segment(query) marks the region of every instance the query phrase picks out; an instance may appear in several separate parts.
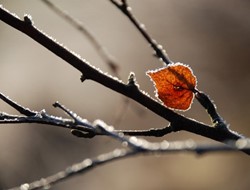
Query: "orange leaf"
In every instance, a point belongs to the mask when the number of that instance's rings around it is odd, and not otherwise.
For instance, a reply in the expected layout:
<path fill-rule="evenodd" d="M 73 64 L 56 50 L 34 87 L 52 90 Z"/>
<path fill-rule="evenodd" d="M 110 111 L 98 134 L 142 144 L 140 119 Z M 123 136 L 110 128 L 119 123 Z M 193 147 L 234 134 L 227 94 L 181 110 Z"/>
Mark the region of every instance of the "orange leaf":
<path fill-rule="evenodd" d="M 154 71 L 149 71 L 146 73 L 151 79 L 154 83 L 156 90 L 155 92 L 157 97 L 163 102 L 165 106 L 183 111 L 189 109 L 194 97 L 193 91 L 194 92 L 195 91 L 196 83 L 196 77 L 194 76 L 192 71 L 190 67 L 181 63 L 174 63 L 176 64 L 171 64 L 166 67 L 158 69 Z"/>

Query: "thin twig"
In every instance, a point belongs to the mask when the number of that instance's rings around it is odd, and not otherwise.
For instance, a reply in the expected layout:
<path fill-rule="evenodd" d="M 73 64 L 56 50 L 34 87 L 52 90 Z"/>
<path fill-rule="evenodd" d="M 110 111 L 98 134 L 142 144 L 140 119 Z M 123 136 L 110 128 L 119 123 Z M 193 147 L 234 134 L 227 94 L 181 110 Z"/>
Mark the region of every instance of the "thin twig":
<path fill-rule="evenodd" d="M 51 9 L 58 15 L 61 17 L 75 28 L 81 32 L 91 43 L 96 50 L 99 55 L 105 62 L 111 70 L 115 75 L 115 76 L 119 77 L 119 75 L 118 71 L 119 67 L 117 63 L 114 59 L 112 55 L 101 45 L 90 31 L 80 22 L 64 11 L 50 1 L 48 0 L 40 0 Z"/>
<path fill-rule="evenodd" d="M 192 141 L 177 142 L 179 141 L 172 142 L 164 141 L 160 143 L 151 143 L 147 141 L 140 142 L 144 149 L 141 151 L 137 149 L 128 150 L 126 149 L 116 149 L 111 152 L 97 156 L 97 157 L 92 159 L 88 158 L 79 163 L 77 163 L 67 168 L 66 169 L 48 177 L 29 183 L 22 184 L 21 186 L 8 189 L 11 190 L 26 190 L 47 189 L 53 185 L 62 181 L 67 180 L 74 176 L 83 174 L 99 166 L 118 160 L 124 159 L 132 156 L 139 155 L 144 154 L 142 155 L 166 154 L 171 153 L 188 152 L 200 155 L 207 153 L 224 152 L 232 152 L 240 150 L 250 150 L 250 141 L 246 139 L 244 140 L 240 140 L 235 142 L 231 142 L 231 146 L 219 145 L 207 145 L 197 144 Z M 138 145 L 138 140 L 132 141 Z"/>
<path fill-rule="evenodd" d="M 18 112 L 27 116 L 34 116 L 36 113 L 35 112 L 30 110 L 30 109 L 24 107 L 18 104 L 6 96 L 4 94 L 0 93 L 0 99 L 1 99 L 9 105 L 18 111 Z"/>
<path fill-rule="evenodd" d="M 118 9 L 124 13 L 127 17 L 134 25 L 142 35 L 145 39 L 151 46 L 155 52 L 155 56 L 159 58 L 167 65 L 172 63 L 163 47 L 154 40 L 150 36 L 147 32 L 145 28 L 145 25 L 139 22 L 132 13 L 131 11 L 132 11 L 131 7 L 128 4 L 126 0 L 122 0 L 119 4 L 116 0 L 110 0 L 111 3 L 115 5 Z"/>
<path fill-rule="evenodd" d="M 85 119 L 83 119 L 75 113 L 59 103 L 60 102 L 57 102 L 53 104 L 54 107 L 58 107 L 68 114 L 76 122 L 74 122 L 77 127 L 78 125 L 78 129 L 75 129 L 79 132 L 81 132 L 81 130 L 79 130 L 80 127 L 79 126 L 83 126 L 85 130 L 86 126 L 88 130 L 93 134 L 90 135 L 102 135 L 109 136 L 112 138 L 122 142 L 126 142 L 128 146 L 132 147 L 134 149 L 140 149 L 141 147 L 129 139 L 125 137 L 123 133 L 115 131 L 113 126 L 107 125 L 104 121 L 100 120 L 96 120 L 92 123 L 89 122 Z"/>
<path fill-rule="evenodd" d="M 77 163 L 67 168 L 66 169 L 48 177 L 29 183 L 22 184 L 21 186 L 12 188 L 8 190 L 32 190 L 43 189 L 47 189 L 53 185 L 62 181 L 67 180 L 72 177 L 81 174 L 88 172 L 88 171 L 93 169 L 98 166 L 117 160 L 128 157 L 134 155 L 134 153 L 136 152 L 123 149 L 117 149 L 113 151 L 105 154 L 100 155 L 96 158 L 92 159 L 86 159 L 79 163 Z"/>
<path fill-rule="evenodd" d="M 116 132 L 120 132 L 124 134 L 124 135 L 133 136 L 146 136 L 157 137 L 161 137 L 173 132 L 174 132 L 173 128 L 170 127 L 172 126 L 167 126 L 169 127 L 159 128 L 153 128 L 146 130 L 116 130 Z"/>
<path fill-rule="evenodd" d="M 50 115 L 45 112 L 45 110 L 41 110 L 43 111 L 38 112 L 37 111 L 35 116 L 23 116 L 13 115 L 2 112 L 0 114 L 0 124 L 11 124 L 30 123 L 34 123 L 45 124 L 54 126 L 58 126 L 71 129 L 72 128 L 77 128 L 75 129 L 79 128 L 73 124 L 75 123 L 71 120 L 63 118 Z"/>
<path fill-rule="evenodd" d="M 209 96 L 204 93 L 197 90 L 196 89 L 195 96 L 196 98 L 200 103 L 207 111 L 207 112 L 211 118 L 212 122 L 214 125 L 214 127 L 224 128 L 226 131 L 228 128 L 228 126 L 222 117 L 218 114 L 215 103 L 209 98 Z"/>

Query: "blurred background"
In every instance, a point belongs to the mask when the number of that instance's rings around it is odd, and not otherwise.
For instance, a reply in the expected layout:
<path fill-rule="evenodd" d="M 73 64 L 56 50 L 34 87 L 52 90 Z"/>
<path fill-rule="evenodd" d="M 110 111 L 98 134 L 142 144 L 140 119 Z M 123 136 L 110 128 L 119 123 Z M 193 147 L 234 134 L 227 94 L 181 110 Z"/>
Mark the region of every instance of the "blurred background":
<path fill-rule="evenodd" d="M 249 86 L 250 78 L 250 2 L 245 0 L 209 0 L 158 0 L 154 1 L 146 0 L 142 1 L 128 0 L 134 14 L 146 27 L 151 36 L 164 46 L 171 59 L 176 62 L 182 62 L 191 66 L 198 80 L 198 89 L 206 92 L 215 102 L 221 115 L 229 123 L 231 128 L 246 136 L 250 137 L 250 113 L 249 104 L 250 90 Z M 0 21 L 0 91 L 25 107 L 38 111 L 44 109 L 50 114 L 66 117 L 63 112 L 51 106 L 55 101 L 59 101 L 82 117 L 92 121 L 96 119 L 101 119 L 118 129 L 138 129 L 159 128 L 167 126 L 168 122 L 131 100 L 128 104 L 124 105 L 124 97 L 92 81 L 80 82 L 80 73 L 68 64 L 25 35 Z M 153 190 L 170 189 L 174 190 L 183 189 L 222 189 L 230 190 L 237 189 L 246 190 L 250 188 L 250 167 L 249 156 L 242 153 L 217 153 L 200 156 L 186 153 L 157 156 L 139 156 L 111 163 L 53 186 L 52 189 L 107 189 L 133 190 L 138 189 Z M 96 137 L 92 139 L 81 139 L 71 135 L 69 130 L 46 125 L 30 124 L 1 125 L 0 140 L 0 189 L 5 189 L 48 176 L 86 158 L 93 157 L 112 150 L 121 145 L 106 137 Z M 162 67 L 162 63 L 152 56 L 152 50 L 135 28 L 123 14 L 107 0 L 77 0 L 67 1 L 53 0 L 55 4 L 80 21 L 115 58 L 119 67 L 119 74 L 122 81 L 126 82 L 130 71 L 134 71 L 141 89 L 147 92 L 154 97 L 154 88 L 145 71 Z M 37 27 L 105 72 L 112 73 L 88 40 L 80 33 L 52 11 L 40 1 L 24 0 L 16 1 L 0 0 L 1 4 L 11 12 L 15 13 L 21 18 L 26 14 L 30 14 Z M 214 143 L 210 140 L 184 131 L 159 138 L 147 138 L 154 142 L 164 140 L 180 140 L 193 139 L 200 142 Z M 210 124 L 209 117 L 195 99 L 190 111 L 180 113 L 206 123 Z M 0 102 L 0 111 L 16 114 L 17 112 L 4 103 Z"/>

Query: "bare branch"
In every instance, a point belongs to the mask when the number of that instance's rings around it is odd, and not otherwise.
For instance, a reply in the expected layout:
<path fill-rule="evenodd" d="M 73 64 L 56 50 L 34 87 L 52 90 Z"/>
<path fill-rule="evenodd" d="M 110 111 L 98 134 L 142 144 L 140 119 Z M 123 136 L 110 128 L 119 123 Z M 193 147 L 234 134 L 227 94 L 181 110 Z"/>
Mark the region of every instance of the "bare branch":
<path fill-rule="evenodd" d="M 100 120 L 96 120 L 92 123 L 85 119 L 83 119 L 75 113 L 64 106 L 57 102 L 54 105 L 54 107 L 58 107 L 68 114 L 72 119 L 66 119 L 59 117 L 53 116 L 46 113 L 45 110 L 38 112 L 32 111 L 36 114 L 32 116 L 21 116 L 11 115 L 4 113 L 0 113 L 0 124 L 17 123 L 33 123 L 48 124 L 54 126 L 58 126 L 70 129 L 72 129 L 72 134 L 78 137 L 91 138 L 97 135 L 101 135 L 108 136 L 114 139 L 119 141 L 124 142 L 130 147 L 137 150 L 144 151 L 144 149 L 148 149 L 149 144 L 151 148 L 151 145 L 147 141 L 138 139 L 134 137 L 130 138 L 126 138 L 123 134 L 133 136 L 133 135 L 144 136 L 162 136 L 175 131 L 181 130 L 181 126 L 172 124 L 168 127 L 161 129 L 152 129 L 144 131 L 138 131 L 116 130 L 111 126 L 108 125 L 104 122 Z M 217 130 L 212 138 L 216 138 L 216 135 L 223 133 L 223 135 L 230 133 L 227 135 L 235 135 L 236 136 L 239 135 L 227 129 L 221 128 L 215 128 L 209 127 L 209 129 Z M 250 150 L 246 149 L 241 150 L 250 156 Z M 230 140 L 238 140 L 236 139 L 229 139 L 220 142 L 226 143 Z M 11 105 L 13 101 L 9 99 Z M 136 143 L 134 140 L 136 139 Z"/>
<path fill-rule="evenodd" d="M 105 47 L 102 46 L 97 40 L 91 32 L 81 23 L 54 4 L 51 1 L 47 0 L 40 0 L 57 14 L 70 24 L 75 28 L 81 32 L 91 43 L 96 50 L 99 55 L 105 62 L 109 67 L 114 74 L 118 77 L 119 76 L 118 71 L 118 65 L 111 54 L 106 51 Z"/>
<path fill-rule="evenodd" d="M 148 136 L 161 137 L 173 132 L 175 132 L 171 126 L 167 126 L 169 127 L 159 128 L 153 128 L 146 130 L 117 130 L 117 132 L 121 132 L 125 134 L 123 135 L 136 136 Z"/>
<path fill-rule="evenodd" d="M 0 19 L 11 26 L 24 33 L 70 64 L 82 73 L 82 81 L 89 79 L 97 82 L 136 101 L 170 122 L 169 126 L 164 128 L 144 130 L 116 130 L 111 126 L 100 120 L 96 120 L 92 122 L 82 118 L 58 102 L 54 103 L 54 107 L 59 108 L 71 118 L 69 119 L 53 116 L 46 113 L 45 110 L 39 111 L 33 111 L 18 104 L 0 92 L 0 98 L 23 115 L 11 115 L 0 111 L 0 124 L 17 123 L 36 123 L 47 124 L 72 129 L 72 134 L 78 137 L 91 138 L 97 135 L 102 135 L 107 136 L 121 143 L 124 147 L 120 149 L 116 149 L 108 153 L 102 154 L 94 158 L 88 158 L 67 168 L 64 170 L 48 177 L 30 183 L 26 183 L 18 187 L 15 187 L 11 190 L 26 190 L 48 188 L 52 185 L 68 179 L 74 176 L 82 174 L 106 163 L 136 155 L 157 155 L 182 152 L 188 152 L 199 155 L 216 152 L 225 152 L 242 151 L 250 156 L 250 140 L 230 130 L 223 119 L 218 113 L 215 105 L 207 95 L 195 89 L 194 92 L 199 102 L 207 111 L 212 120 L 213 126 L 206 125 L 185 117 L 163 106 L 150 97 L 144 92 L 140 90 L 135 78 L 135 74 L 131 73 L 126 84 L 104 73 L 58 43 L 52 38 L 43 33 L 34 26 L 31 17 L 26 14 L 23 21 L 18 18 L 0 6 Z M 192 141 L 177 141 L 171 142 L 167 141 L 163 141 L 159 143 L 153 143 L 146 140 L 135 137 L 132 135 L 143 136 L 155 136 L 157 137 L 181 130 L 187 131 L 207 137 L 218 141 L 225 144 L 199 144 Z M 155 51 L 157 57 L 163 60 L 167 64 L 172 63 L 161 46 L 156 43 L 149 35 L 142 24 L 133 16 L 126 0 L 121 0 L 120 4 L 116 0 L 109 0 L 115 5 L 128 17 Z M 67 20 L 81 31 L 85 30 L 79 23 L 56 7 L 47 0 L 42 0 L 47 3 Z M 103 53 L 105 57 L 106 61 L 109 62 L 108 54 Z M 90 40 L 95 40 L 88 32 L 84 35 L 89 35 Z M 103 48 L 95 41 L 91 43 L 97 43 L 96 48 Z M 112 63 L 108 63 L 112 67 Z M 133 137 L 124 136 L 129 135 Z"/>
<path fill-rule="evenodd" d="M 224 142 L 228 140 L 236 140 L 244 137 L 228 129 L 215 128 L 185 117 L 173 111 L 162 105 L 150 97 L 145 92 L 140 90 L 137 85 L 126 84 L 108 75 L 97 69 L 84 60 L 74 53 L 70 51 L 58 43 L 53 39 L 40 31 L 33 25 L 33 23 L 29 17 L 25 16 L 24 22 L 14 15 L 10 13 L 4 8 L 0 7 L 0 19 L 7 24 L 26 34 L 30 37 L 67 62 L 78 70 L 82 73 L 82 82 L 86 79 L 90 79 L 99 83 L 106 87 L 107 87 L 132 99 L 144 106 L 158 115 L 164 118 L 170 122 L 172 127 L 173 131 L 179 131 L 183 130 L 197 134 L 217 141 Z"/>
<path fill-rule="evenodd" d="M 204 93 L 197 90 L 196 89 L 195 96 L 196 98 L 200 103 L 207 111 L 208 113 L 211 118 L 212 122 L 214 125 L 214 127 L 218 127 L 223 128 L 227 130 L 228 126 L 221 116 L 218 113 L 216 109 L 216 106 L 209 97 L 209 96 Z"/>
<path fill-rule="evenodd" d="M 20 113 L 25 115 L 28 116 L 34 116 L 36 113 L 35 112 L 30 110 L 30 109 L 23 107 L 12 100 L 10 99 L 6 96 L 0 92 L 0 99 L 1 99 L 15 109 Z"/>
<path fill-rule="evenodd" d="M 122 0 L 119 4 L 116 0 L 110 0 L 110 2 L 116 6 L 120 11 L 124 13 L 127 17 L 134 25 L 142 35 L 149 44 L 150 44 L 154 51 L 156 57 L 160 59 L 167 65 L 171 63 L 173 63 L 172 62 L 167 55 L 166 52 L 162 46 L 155 41 L 157 40 L 152 39 L 145 29 L 145 25 L 139 22 L 132 13 L 131 11 L 132 11 L 131 7 L 128 4 L 126 0 Z"/>
<path fill-rule="evenodd" d="M 130 150 L 124 149 L 116 149 L 111 152 L 97 156 L 96 158 L 90 159 L 88 158 L 79 163 L 77 163 L 67 168 L 66 169 L 48 177 L 29 183 L 22 184 L 21 186 L 8 189 L 11 190 L 31 190 L 48 188 L 55 184 L 68 179 L 74 176 L 83 174 L 97 167 L 107 163 L 126 158 L 136 155 L 147 155 L 175 153 L 184 152 L 189 152 L 200 155 L 202 154 L 216 152 L 229 152 L 241 150 L 250 150 L 250 143 L 249 139 L 239 140 L 235 142 L 231 142 L 231 146 L 219 145 L 218 144 L 214 145 L 208 145 L 196 144 L 195 142 L 191 141 L 177 142 L 179 141 L 172 142 L 164 141 L 160 143 L 151 143 L 147 141 L 131 137 L 134 138 L 130 141 L 136 146 L 140 145 L 144 149 L 134 149 Z"/>
<path fill-rule="evenodd" d="M 124 158 L 134 155 L 134 153 L 136 152 L 123 149 L 117 149 L 113 151 L 105 154 L 100 155 L 96 158 L 92 159 L 85 159 L 81 162 L 73 165 L 67 168 L 63 171 L 61 171 L 57 173 L 46 178 L 43 178 L 39 180 L 29 183 L 22 184 L 21 186 L 12 188 L 8 190 L 32 190 L 48 188 L 55 184 L 68 179 L 74 176 L 85 173 L 86 172 L 95 168 L 96 167 L 104 164 L 110 162 Z"/>
<path fill-rule="evenodd" d="M 70 116 L 74 120 L 65 119 L 49 115 L 43 110 L 39 112 L 32 111 L 36 114 L 32 116 L 18 116 L 1 113 L 0 116 L 0 123 L 22 123 L 20 122 L 29 123 L 41 123 L 64 127 L 73 129 L 79 132 L 87 132 L 93 135 L 103 135 L 108 136 L 116 140 L 121 142 L 124 146 L 128 146 L 128 148 L 116 149 L 111 152 L 104 154 L 92 159 L 86 159 L 67 168 L 66 169 L 48 177 L 29 183 L 22 184 L 21 186 L 12 188 L 11 190 L 23 190 L 25 189 L 30 190 L 48 188 L 52 185 L 68 179 L 76 175 L 79 175 L 89 171 L 100 165 L 132 156 L 141 154 L 145 155 L 162 154 L 182 152 L 191 152 L 200 155 L 206 153 L 230 151 L 242 151 L 249 154 L 250 152 L 250 139 L 242 139 L 235 141 L 224 142 L 228 145 L 209 145 L 197 144 L 192 141 L 178 141 L 170 142 L 165 140 L 159 143 L 152 143 L 148 141 L 134 137 L 127 138 L 120 131 L 116 131 L 113 127 L 108 125 L 101 120 L 97 120 L 92 123 L 88 122 L 87 120 L 80 117 L 75 113 L 59 103 L 55 102 L 54 107 L 58 107 Z M 6 103 L 12 105 L 14 101 L 9 98 Z M 2 100 L 7 98 L 2 94 Z M 166 129 L 160 129 L 166 133 Z M 23 106 L 19 106 L 15 109 L 18 109 Z M 167 132 L 173 132 L 170 125 L 171 131 Z M 155 131 L 152 128 L 151 131 Z"/>

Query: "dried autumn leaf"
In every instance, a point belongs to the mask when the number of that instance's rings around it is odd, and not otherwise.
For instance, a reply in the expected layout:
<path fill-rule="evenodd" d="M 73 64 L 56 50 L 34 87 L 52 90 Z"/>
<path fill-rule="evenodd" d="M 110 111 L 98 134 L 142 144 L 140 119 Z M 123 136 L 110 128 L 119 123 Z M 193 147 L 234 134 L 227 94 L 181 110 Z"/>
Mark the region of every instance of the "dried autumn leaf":
<path fill-rule="evenodd" d="M 196 78 L 193 73 L 190 67 L 181 63 L 174 63 L 176 64 L 171 64 L 166 67 L 158 69 L 154 71 L 148 71 L 147 74 L 152 80 L 154 82 L 156 90 L 155 92 L 157 97 L 163 102 L 165 106 L 172 108 L 181 110 L 185 110 L 189 109 L 194 97 L 193 91 L 194 92 L 195 91 L 196 83 Z"/>

